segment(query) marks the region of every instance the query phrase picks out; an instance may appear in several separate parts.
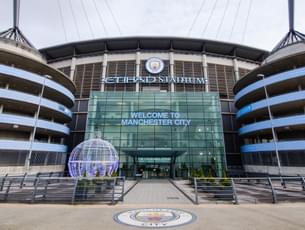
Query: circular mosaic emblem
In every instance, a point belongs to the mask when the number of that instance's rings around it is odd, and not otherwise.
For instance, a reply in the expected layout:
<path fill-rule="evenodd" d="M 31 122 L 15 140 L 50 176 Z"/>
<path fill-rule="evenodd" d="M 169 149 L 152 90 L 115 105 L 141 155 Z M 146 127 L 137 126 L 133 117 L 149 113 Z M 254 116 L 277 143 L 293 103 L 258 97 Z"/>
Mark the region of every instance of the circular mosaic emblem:
<path fill-rule="evenodd" d="M 147 71 L 153 74 L 157 74 L 161 72 L 164 68 L 164 63 L 161 59 L 155 57 L 148 59 L 146 62 L 145 66 Z"/>
<path fill-rule="evenodd" d="M 146 209 L 137 209 L 126 211 L 119 213 L 114 216 L 114 220 L 119 223 L 139 227 L 153 228 L 172 227 L 176 227 L 182 225 L 188 224 L 195 220 L 195 215 L 191 213 L 181 210 L 177 209 L 155 208 L 148 208 Z"/>

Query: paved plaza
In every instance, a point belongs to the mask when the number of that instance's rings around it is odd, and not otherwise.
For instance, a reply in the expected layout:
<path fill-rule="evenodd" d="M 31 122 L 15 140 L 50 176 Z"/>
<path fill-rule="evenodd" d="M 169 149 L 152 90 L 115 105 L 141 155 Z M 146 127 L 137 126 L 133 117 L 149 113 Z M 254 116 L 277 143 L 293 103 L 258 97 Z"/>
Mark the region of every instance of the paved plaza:
<path fill-rule="evenodd" d="M 124 204 L 181 204 L 191 204 L 190 200 L 189 200 L 167 180 L 161 179 L 162 180 L 152 179 L 150 180 L 142 180 L 126 195 L 124 200 Z"/>
<path fill-rule="evenodd" d="M 104 205 L 42 205 L 38 204 L 34 205 L 16 204 L 0 204 L 0 230 L 55 230 L 59 229 L 64 230 L 89 230 L 105 229 L 109 230 L 132 229 L 136 228 L 130 227 L 118 224 L 113 219 L 113 215 L 119 212 L 136 208 L 158 207 L 182 209 L 193 213 L 197 216 L 197 220 L 191 224 L 179 227 L 175 227 L 175 229 L 198 229 L 221 230 L 219 229 L 232 230 L 264 230 L 262 229 L 275 230 L 301 230 L 305 229 L 305 220 L 304 216 L 305 210 L 305 204 L 301 203 L 293 204 L 280 204 L 274 205 L 270 204 L 242 205 L 237 206 L 222 204 L 194 205 L 180 204 L 176 205 L 160 204 L 140 204 L 108 206 Z"/>

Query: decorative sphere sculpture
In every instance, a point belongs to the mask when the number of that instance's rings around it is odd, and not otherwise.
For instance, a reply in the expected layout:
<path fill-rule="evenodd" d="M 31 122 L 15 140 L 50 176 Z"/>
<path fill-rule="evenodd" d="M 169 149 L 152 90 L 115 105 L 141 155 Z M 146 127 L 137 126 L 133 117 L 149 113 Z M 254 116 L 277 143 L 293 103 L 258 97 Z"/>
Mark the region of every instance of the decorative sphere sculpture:
<path fill-rule="evenodd" d="M 119 159 L 118 154 L 112 144 L 107 141 L 100 139 L 91 139 L 78 144 L 73 150 L 69 158 L 68 164 L 69 172 L 72 177 L 80 177 L 85 176 L 89 177 L 104 176 L 106 175 L 111 176 L 113 172 L 117 171 L 119 164 Z"/>

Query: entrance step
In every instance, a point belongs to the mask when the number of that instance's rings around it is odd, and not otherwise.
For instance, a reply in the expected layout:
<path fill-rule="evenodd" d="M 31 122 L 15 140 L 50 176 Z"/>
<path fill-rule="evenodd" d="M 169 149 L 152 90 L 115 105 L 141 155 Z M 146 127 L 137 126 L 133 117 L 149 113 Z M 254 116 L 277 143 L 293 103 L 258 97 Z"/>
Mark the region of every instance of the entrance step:
<path fill-rule="evenodd" d="M 146 180 L 142 180 L 125 196 L 124 200 L 124 204 L 191 204 L 190 200 L 189 200 L 175 187 L 170 183 L 168 179 L 148 179 Z"/>

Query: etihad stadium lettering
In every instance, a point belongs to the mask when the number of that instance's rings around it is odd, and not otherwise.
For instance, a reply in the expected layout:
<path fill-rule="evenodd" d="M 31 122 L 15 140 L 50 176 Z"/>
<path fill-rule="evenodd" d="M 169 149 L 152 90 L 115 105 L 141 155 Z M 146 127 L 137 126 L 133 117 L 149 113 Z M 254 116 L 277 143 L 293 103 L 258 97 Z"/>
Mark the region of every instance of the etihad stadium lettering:
<path fill-rule="evenodd" d="M 107 77 L 104 79 L 102 79 L 102 83 L 108 84 L 125 83 L 123 84 L 134 83 L 175 83 L 180 84 L 178 83 L 191 84 L 204 84 L 208 83 L 206 78 L 186 77 L 180 77 L 160 76 L 151 76 L 143 77 L 139 76 L 139 77 L 134 76 L 130 77 L 131 76 L 126 76 L 124 77 Z"/>

